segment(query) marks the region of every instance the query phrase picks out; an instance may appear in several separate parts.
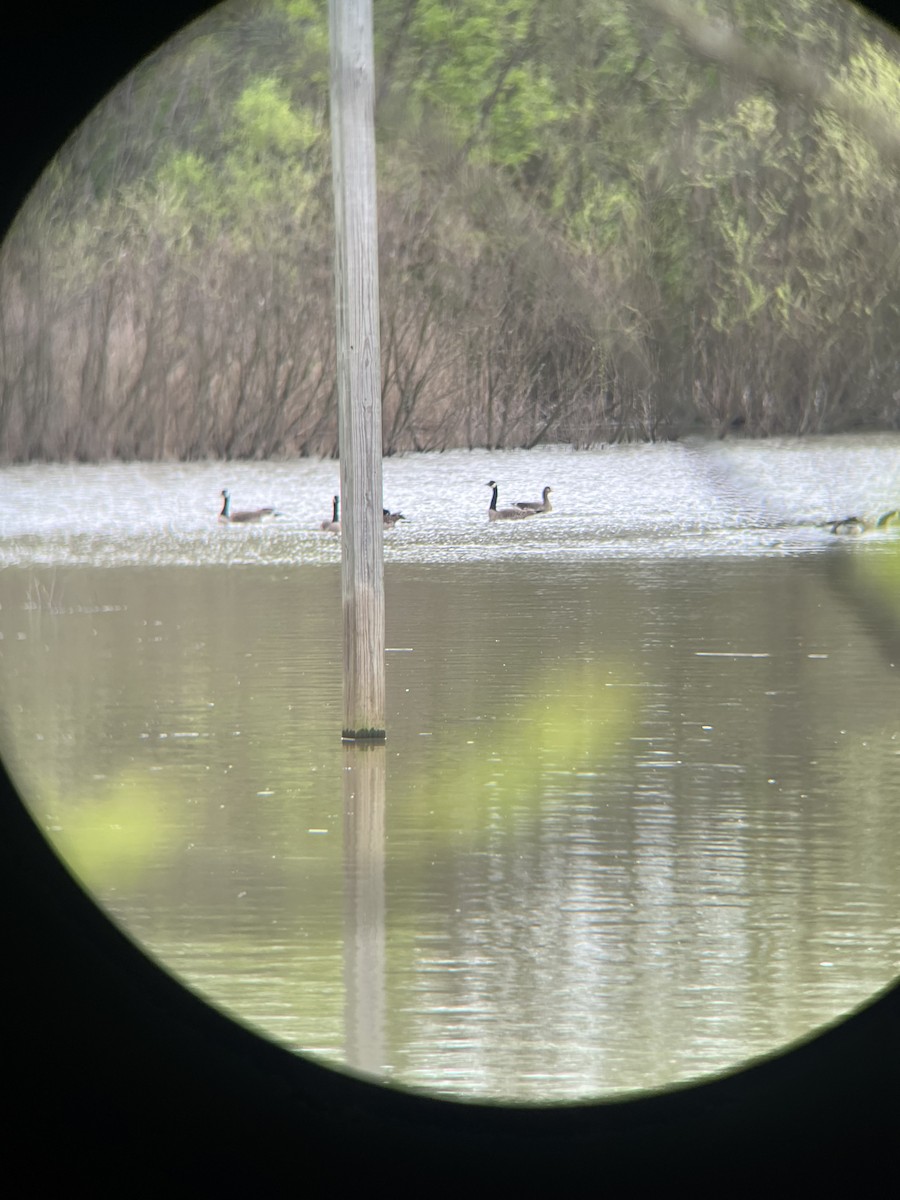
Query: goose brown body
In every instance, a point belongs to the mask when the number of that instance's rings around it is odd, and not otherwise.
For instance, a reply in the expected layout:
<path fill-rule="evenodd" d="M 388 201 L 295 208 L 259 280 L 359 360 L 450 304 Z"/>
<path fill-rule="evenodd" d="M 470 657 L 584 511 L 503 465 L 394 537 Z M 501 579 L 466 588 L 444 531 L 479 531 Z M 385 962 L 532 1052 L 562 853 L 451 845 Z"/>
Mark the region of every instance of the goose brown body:
<path fill-rule="evenodd" d="M 488 517 L 490 521 L 501 520 L 514 520 L 527 518 L 535 515 L 533 510 L 516 507 L 497 509 L 498 486 L 495 481 L 489 481 L 487 486 L 492 489 L 492 497 L 488 512 Z"/>
<path fill-rule="evenodd" d="M 265 518 L 279 515 L 273 507 L 264 507 L 253 510 L 242 510 L 232 511 L 231 506 L 230 494 L 226 488 L 221 491 L 223 502 L 219 517 L 220 522 L 237 523 L 248 523 L 261 521 Z"/>
<path fill-rule="evenodd" d="M 849 535 L 854 536 L 863 533 L 866 528 L 866 522 L 861 518 L 857 516 L 850 516 L 834 521 L 830 526 L 831 533 L 837 535 Z"/>
<path fill-rule="evenodd" d="M 543 490 L 541 501 L 524 501 L 516 502 L 516 507 L 520 509 L 536 513 L 553 511 L 549 496 L 552 490 L 551 486 L 545 486 Z"/>

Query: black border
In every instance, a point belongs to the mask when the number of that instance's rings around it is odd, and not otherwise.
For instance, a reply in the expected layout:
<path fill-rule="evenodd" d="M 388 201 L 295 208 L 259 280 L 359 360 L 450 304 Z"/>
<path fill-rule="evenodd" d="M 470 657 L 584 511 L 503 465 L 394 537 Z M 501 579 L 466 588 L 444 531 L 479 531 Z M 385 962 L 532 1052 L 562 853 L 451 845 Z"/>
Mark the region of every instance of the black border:
<path fill-rule="evenodd" d="M 469 1186 L 481 1195 L 489 1190 L 642 1195 L 681 1185 L 718 1193 L 807 1194 L 825 1184 L 864 1195 L 894 1174 L 900 1112 L 900 986 L 896 986 L 857 1015 L 786 1054 L 711 1083 L 618 1103 L 541 1109 L 447 1103 L 394 1091 L 300 1060 L 209 1008 L 157 967 L 98 910 L 52 853 L 0 769 L 0 913 L 2 917 L 2 1096 L 0 1178 L 10 1195 L 68 1195 L 77 1187 L 95 1195 L 159 1195 L 162 1188 L 214 1196 L 312 1194 L 375 1182 L 411 1194 Z M 152 48 L 210 5 L 199 0 L 163 0 L 139 7 L 120 0 L 41 0 L 4 17 L 0 40 L 0 147 L 3 233 L 49 157 L 106 91 Z"/>

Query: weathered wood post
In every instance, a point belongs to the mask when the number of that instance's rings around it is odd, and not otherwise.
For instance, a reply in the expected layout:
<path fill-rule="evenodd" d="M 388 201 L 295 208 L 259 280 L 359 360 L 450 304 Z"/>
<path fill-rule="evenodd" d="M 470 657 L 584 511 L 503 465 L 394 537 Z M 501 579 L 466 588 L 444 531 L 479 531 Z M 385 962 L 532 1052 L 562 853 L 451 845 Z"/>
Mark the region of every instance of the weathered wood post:
<path fill-rule="evenodd" d="M 374 112 L 374 78 L 371 0 L 329 0 L 331 55 L 331 121 L 336 251 L 335 264 L 340 466 L 342 501 L 343 735 L 344 739 L 384 738 L 384 620 L 381 399 Z"/>

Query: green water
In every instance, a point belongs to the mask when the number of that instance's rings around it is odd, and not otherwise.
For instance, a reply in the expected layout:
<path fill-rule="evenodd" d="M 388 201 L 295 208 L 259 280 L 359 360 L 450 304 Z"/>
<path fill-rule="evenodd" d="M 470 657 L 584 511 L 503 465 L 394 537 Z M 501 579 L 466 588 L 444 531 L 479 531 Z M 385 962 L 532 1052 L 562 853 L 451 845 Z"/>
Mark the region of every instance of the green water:
<path fill-rule="evenodd" d="M 893 543 L 795 556 L 725 555 L 603 561 L 388 562 L 387 745 L 370 749 L 341 746 L 340 568 L 334 564 L 8 567 L 0 573 L 3 754 L 39 822 L 108 912 L 169 969 L 220 1006 L 299 1051 L 442 1094 L 549 1100 L 609 1094 L 695 1078 L 770 1051 L 857 1006 L 900 970 L 900 698 L 897 614 L 874 583 L 897 566 Z"/>

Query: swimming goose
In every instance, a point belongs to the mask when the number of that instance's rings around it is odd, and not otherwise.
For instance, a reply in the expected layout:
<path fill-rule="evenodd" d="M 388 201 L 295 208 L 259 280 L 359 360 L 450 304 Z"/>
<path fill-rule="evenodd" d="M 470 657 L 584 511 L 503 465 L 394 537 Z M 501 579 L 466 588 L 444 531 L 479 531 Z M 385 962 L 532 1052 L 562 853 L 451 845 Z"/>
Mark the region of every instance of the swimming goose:
<path fill-rule="evenodd" d="M 331 520 L 324 520 L 320 526 L 321 531 L 331 532 L 337 534 L 341 532 L 341 525 L 339 515 L 339 495 L 333 496 L 333 514 Z"/>
<path fill-rule="evenodd" d="M 552 511 L 552 506 L 549 497 L 552 489 L 549 485 L 543 488 L 542 501 L 532 501 L 516 502 L 516 507 L 536 513 L 541 512 L 548 512 Z"/>
<path fill-rule="evenodd" d="M 493 490 L 492 497 L 488 512 L 488 520 L 511 520 L 527 518 L 535 515 L 533 510 L 516 507 L 510 508 L 497 509 L 496 505 L 498 492 L 498 486 L 495 481 L 491 481 L 486 485 Z"/>
<path fill-rule="evenodd" d="M 273 507 L 265 507 L 254 510 L 244 510 L 232 511 L 230 495 L 227 489 L 223 489 L 221 493 L 223 504 L 219 516 L 220 522 L 243 523 L 256 522 L 268 517 L 281 515 Z"/>
<path fill-rule="evenodd" d="M 857 516 L 850 516 L 835 521 L 830 524 L 830 533 L 837 535 L 859 535 L 866 531 L 867 525 L 865 520 Z"/>
<path fill-rule="evenodd" d="M 400 519 L 406 519 L 401 512 L 391 513 L 387 508 L 383 508 L 383 524 L 385 528 L 393 528 Z"/>
<path fill-rule="evenodd" d="M 858 535 L 873 531 L 883 531 L 890 530 L 893 526 L 900 525 L 900 510 L 894 509 L 883 514 L 876 520 L 871 520 L 857 516 L 852 516 L 832 522 L 829 526 L 831 533 L 839 535 Z"/>

